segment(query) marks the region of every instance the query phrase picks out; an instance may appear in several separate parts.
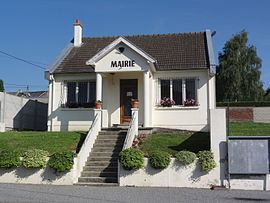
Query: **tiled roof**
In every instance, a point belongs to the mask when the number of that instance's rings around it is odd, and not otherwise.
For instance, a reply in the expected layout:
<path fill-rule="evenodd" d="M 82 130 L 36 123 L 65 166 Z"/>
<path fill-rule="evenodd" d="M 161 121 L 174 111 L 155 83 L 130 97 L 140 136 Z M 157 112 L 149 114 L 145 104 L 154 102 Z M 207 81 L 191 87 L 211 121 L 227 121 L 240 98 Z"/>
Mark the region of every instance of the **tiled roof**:
<path fill-rule="evenodd" d="M 157 60 L 157 71 L 171 70 L 194 69 L 209 68 L 209 63 L 206 36 L 206 32 L 200 32 L 196 33 L 181 33 L 171 34 L 149 35 L 123 36 L 136 46 Z M 73 47 L 72 49 L 65 59 L 59 65 L 54 72 L 59 73 L 93 72 L 94 71 L 93 67 L 86 65 L 86 61 L 91 58 L 101 50 L 118 38 L 120 36 L 115 36 L 111 37 L 105 37 L 83 38 L 83 43 L 81 47 Z"/>

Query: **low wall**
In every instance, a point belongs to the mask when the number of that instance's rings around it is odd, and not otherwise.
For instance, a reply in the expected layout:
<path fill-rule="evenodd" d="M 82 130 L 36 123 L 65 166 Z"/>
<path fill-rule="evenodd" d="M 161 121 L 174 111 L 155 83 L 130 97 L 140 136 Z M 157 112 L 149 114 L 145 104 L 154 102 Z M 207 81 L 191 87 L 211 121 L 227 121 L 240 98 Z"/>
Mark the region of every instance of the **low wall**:
<path fill-rule="evenodd" d="M 145 186 L 168 187 L 184 187 L 205 188 L 209 188 L 213 185 L 221 185 L 220 174 L 220 169 L 219 165 L 214 169 L 208 173 L 201 172 L 200 167 L 197 160 L 189 166 L 184 166 L 179 163 L 175 158 L 172 158 L 170 165 L 166 169 L 162 170 L 153 169 L 150 165 L 148 160 L 146 157 L 144 163 L 144 168 L 134 171 L 128 171 L 123 169 L 119 163 L 119 182 L 120 186 Z"/>
<path fill-rule="evenodd" d="M 43 169 L 33 169 L 25 168 L 22 166 L 17 168 L 11 169 L 0 169 L 0 183 L 12 183 L 33 184 L 43 184 L 64 185 L 70 185 L 74 184 L 77 180 L 77 158 L 74 159 L 74 164 L 73 168 L 70 172 L 64 173 L 57 173 L 52 169 L 48 166 L 47 166 Z"/>
<path fill-rule="evenodd" d="M 253 108 L 254 112 L 254 122 L 259 122 L 270 123 L 270 107 L 255 107 L 257 108 Z"/>
<path fill-rule="evenodd" d="M 232 121 L 250 121 L 257 122 L 270 123 L 270 107 L 229 107 L 229 114 L 227 109 L 227 118 L 229 115 L 229 120 Z M 225 106 L 224 108 L 226 108 Z"/>
<path fill-rule="evenodd" d="M 230 107 L 229 110 L 229 119 L 232 121 L 253 121 L 253 108 L 239 107 Z"/>
<path fill-rule="evenodd" d="M 270 174 L 265 174 L 267 175 L 231 175 L 230 180 L 230 187 L 231 189 L 244 190 L 262 190 L 269 191 L 270 189 Z"/>

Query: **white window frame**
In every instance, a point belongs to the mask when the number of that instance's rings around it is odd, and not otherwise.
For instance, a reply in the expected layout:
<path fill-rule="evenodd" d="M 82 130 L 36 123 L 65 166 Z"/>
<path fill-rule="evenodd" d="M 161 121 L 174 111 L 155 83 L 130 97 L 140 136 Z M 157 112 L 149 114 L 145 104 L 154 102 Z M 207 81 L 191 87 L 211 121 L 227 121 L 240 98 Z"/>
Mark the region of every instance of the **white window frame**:
<path fill-rule="evenodd" d="M 87 102 L 91 102 L 88 100 L 90 100 L 90 96 L 89 92 L 90 84 L 91 82 L 95 82 L 96 84 L 96 80 L 67 80 L 69 81 L 64 81 L 64 87 L 63 96 L 64 94 L 63 99 L 64 97 L 62 104 L 62 105 L 66 105 L 67 101 L 68 92 L 67 83 L 74 82 L 76 83 L 75 98 L 76 96 L 76 103 L 78 103 L 79 86 L 79 83 L 82 82 L 87 82 Z"/>
<path fill-rule="evenodd" d="M 182 105 L 173 105 L 175 106 L 179 106 L 183 107 L 186 100 L 186 80 L 189 79 L 194 79 L 195 81 L 195 99 L 198 105 L 199 105 L 198 88 L 199 90 L 199 79 L 198 77 L 194 77 L 176 78 L 164 78 L 160 77 L 162 78 L 158 78 L 157 93 L 157 100 L 156 98 L 157 104 L 155 105 L 160 106 L 161 94 L 161 80 L 170 80 L 170 99 L 173 100 L 173 80 L 182 80 Z"/>

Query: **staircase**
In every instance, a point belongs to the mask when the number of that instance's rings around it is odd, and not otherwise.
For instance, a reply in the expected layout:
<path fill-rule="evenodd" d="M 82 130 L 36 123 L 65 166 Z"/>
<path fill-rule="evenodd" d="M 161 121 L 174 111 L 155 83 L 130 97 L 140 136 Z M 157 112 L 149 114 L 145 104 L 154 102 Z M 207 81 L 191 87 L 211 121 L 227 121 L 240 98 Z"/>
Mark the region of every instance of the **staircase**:
<path fill-rule="evenodd" d="M 98 186 L 99 185 L 106 186 L 118 185 L 118 158 L 119 154 L 122 150 L 125 139 L 127 133 L 127 129 L 117 128 L 108 128 L 106 129 L 102 129 L 99 133 L 87 161 L 85 166 L 78 180 L 78 185 L 94 185 Z"/>

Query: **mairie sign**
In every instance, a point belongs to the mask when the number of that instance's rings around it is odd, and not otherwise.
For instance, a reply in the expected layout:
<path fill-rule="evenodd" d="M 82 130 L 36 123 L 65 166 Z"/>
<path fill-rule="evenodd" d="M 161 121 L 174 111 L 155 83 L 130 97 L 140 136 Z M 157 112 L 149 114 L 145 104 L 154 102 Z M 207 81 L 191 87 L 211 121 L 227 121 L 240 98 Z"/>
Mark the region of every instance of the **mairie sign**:
<path fill-rule="evenodd" d="M 111 67 L 135 67 L 135 60 L 123 60 L 121 61 L 111 61 Z"/>

